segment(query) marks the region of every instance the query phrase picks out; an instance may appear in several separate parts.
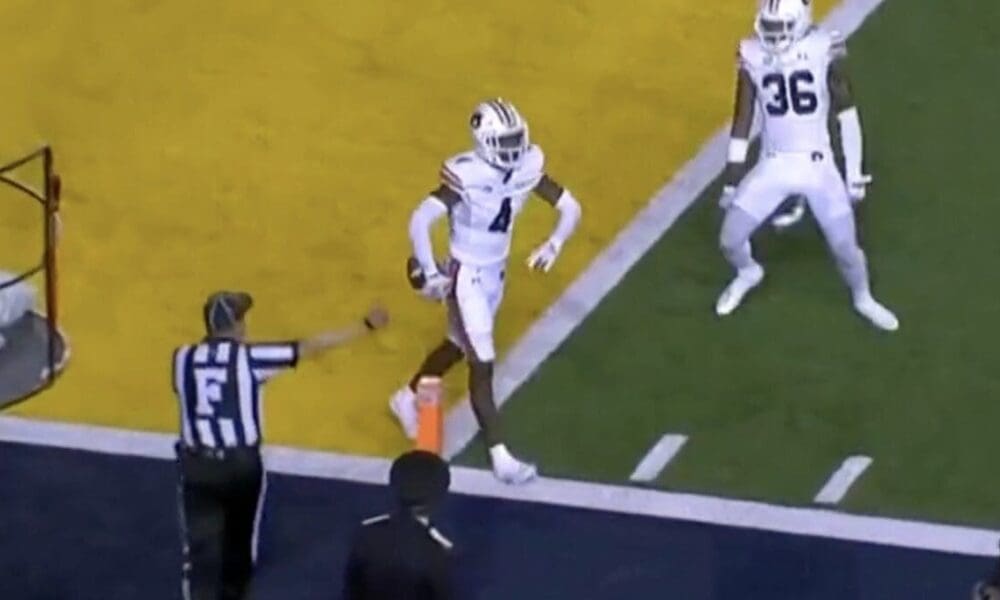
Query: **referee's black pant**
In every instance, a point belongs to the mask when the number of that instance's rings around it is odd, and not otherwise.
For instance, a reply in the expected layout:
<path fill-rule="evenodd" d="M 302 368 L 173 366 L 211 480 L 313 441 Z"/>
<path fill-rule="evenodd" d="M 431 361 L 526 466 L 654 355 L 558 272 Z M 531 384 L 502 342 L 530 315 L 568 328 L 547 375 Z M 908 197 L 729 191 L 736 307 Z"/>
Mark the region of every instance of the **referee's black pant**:
<path fill-rule="evenodd" d="M 256 530 L 259 506 L 262 501 L 263 469 L 258 448 L 212 449 L 194 450 L 178 446 L 180 520 L 184 554 L 182 589 L 185 600 L 235 600 L 243 598 L 248 589 L 255 560 Z"/>

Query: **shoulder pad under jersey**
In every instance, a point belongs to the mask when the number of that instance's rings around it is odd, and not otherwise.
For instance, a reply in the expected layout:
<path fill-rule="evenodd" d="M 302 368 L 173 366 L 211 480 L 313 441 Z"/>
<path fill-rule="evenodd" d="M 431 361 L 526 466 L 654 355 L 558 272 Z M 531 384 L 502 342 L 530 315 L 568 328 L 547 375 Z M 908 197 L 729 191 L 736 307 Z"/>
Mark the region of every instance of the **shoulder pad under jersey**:
<path fill-rule="evenodd" d="M 763 64 L 766 53 L 758 38 L 754 37 L 750 37 L 742 39 L 738 47 L 737 56 L 738 66 L 751 72 L 759 67 Z"/>
<path fill-rule="evenodd" d="M 440 173 L 440 182 L 460 194 L 475 186 L 485 177 L 489 175 L 490 166 L 483 161 L 478 155 L 470 151 L 450 157 L 443 162 Z"/>
<path fill-rule="evenodd" d="M 814 26 L 809 31 L 807 35 L 798 42 L 799 46 L 812 56 L 819 57 L 823 57 L 831 61 L 846 55 L 846 39 L 839 31 L 833 30 L 826 30 L 820 27 Z"/>
<path fill-rule="evenodd" d="M 544 172 L 545 166 L 545 155 L 539 145 L 532 144 L 528 149 L 522 162 L 518 170 L 528 176 L 536 176 L 540 178 Z"/>
<path fill-rule="evenodd" d="M 829 56 L 831 60 L 836 60 L 847 56 L 846 36 L 841 32 L 837 30 L 831 30 L 827 33 L 829 48 Z"/>

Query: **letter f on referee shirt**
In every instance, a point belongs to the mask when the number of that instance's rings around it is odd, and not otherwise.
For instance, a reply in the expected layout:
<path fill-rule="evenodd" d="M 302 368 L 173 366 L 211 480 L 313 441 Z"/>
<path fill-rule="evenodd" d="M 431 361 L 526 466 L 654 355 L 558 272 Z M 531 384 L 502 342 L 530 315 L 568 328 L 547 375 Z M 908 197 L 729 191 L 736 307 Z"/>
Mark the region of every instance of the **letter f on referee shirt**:
<path fill-rule="evenodd" d="M 252 297 L 244 292 L 218 292 L 209 297 L 202 310 L 208 336 L 200 343 L 181 347 L 175 351 L 173 363 L 173 385 L 180 404 L 182 445 L 191 448 L 219 448 L 259 447 L 260 443 L 260 407 L 263 384 L 274 375 L 297 366 L 300 356 L 304 358 L 314 357 L 353 340 L 367 332 L 373 332 L 387 325 L 390 317 L 385 309 L 375 304 L 358 322 L 338 330 L 324 332 L 303 340 L 272 343 L 250 343 L 244 341 L 246 327 L 244 317 L 253 305 Z"/>
<path fill-rule="evenodd" d="M 294 342 L 270 343 L 245 343 L 225 337 L 210 337 L 198 344 L 183 346 L 176 351 L 174 357 L 174 385 L 180 404 L 182 441 L 185 446 L 197 448 L 229 448 L 258 446 L 260 442 L 260 408 L 263 383 L 281 371 L 296 367 L 298 360 L 298 344 Z"/>

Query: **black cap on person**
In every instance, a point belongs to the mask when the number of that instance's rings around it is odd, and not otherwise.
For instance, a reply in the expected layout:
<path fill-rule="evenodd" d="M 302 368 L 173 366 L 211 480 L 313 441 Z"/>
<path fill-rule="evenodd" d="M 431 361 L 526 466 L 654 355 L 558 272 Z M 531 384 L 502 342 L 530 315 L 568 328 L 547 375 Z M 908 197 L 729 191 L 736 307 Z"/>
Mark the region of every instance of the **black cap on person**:
<path fill-rule="evenodd" d="M 450 485 L 450 471 L 447 463 L 435 453 L 422 450 L 413 450 L 402 455 L 393 462 L 390 471 L 390 486 L 394 490 L 398 500 L 404 507 L 429 506 L 437 504 L 447 492 Z"/>
<path fill-rule="evenodd" d="M 253 300 L 250 294 L 246 292 L 222 291 L 211 294 L 207 299 L 203 308 L 203 316 L 207 334 L 214 335 L 220 332 L 229 330 L 243 319 L 245 315 L 253 305 Z"/>

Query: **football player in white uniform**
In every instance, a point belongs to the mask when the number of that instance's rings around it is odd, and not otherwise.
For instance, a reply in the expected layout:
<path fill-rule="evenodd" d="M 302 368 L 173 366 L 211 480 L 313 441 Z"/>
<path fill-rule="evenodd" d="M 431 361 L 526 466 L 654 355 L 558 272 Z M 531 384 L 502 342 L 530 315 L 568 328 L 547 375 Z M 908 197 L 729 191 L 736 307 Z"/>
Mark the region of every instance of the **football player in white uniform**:
<path fill-rule="evenodd" d="M 514 220 L 533 192 L 558 210 L 559 219 L 550 237 L 529 256 L 528 267 L 544 272 L 549 271 L 579 221 L 582 208 L 570 192 L 546 174 L 542 149 L 530 143 L 528 125 L 512 103 L 497 98 L 478 105 L 471 116 L 470 125 L 475 148 L 445 160 L 440 173 L 441 185 L 415 209 L 409 226 L 413 250 L 411 281 L 428 298 L 447 301 L 448 329 L 446 339 L 427 356 L 408 385 L 395 394 L 389 404 L 409 438 L 415 438 L 418 425 L 414 391 L 421 376 L 441 376 L 464 357 L 468 359 L 470 401 L 488 446 L 494 473 L 501 481 L 521 484 L 536 477 L 536 468 L 515 458 L 506 447 L 493 394 L 494 347 L 493 334 L 495 316 L 503 297 L 506 265 L 511 243 Z M 442 266 L 435 261 L 430 232 L 434 222 L 447 215 L 450 223 L 450 259 Z"/>
<path fill-rule="evenodd" d="M 720 203 L 726 212 L 720 235 L 721 252 L 738 273 L 719 298 L 715 308 L 719 315 L 728 315 L 738 307 L 746 294 L 763 280 L 765 270 L 752 258 L 750 236 L 788 196 L 804 196 L 828 243 L 842 277 L 850 289 L 855 310 L 878 328 L 892 332 L 900 326 L 896 316 L 872 297 L 865 255 L 858 243 L 852 204 L 863 200 L 872 178 L 862 171 L 862 132 L 858 111 L 853 102 L 845 67 L 846 45 L 839 33 L 825 31 L 812 24 L 810 0 L 762 0 L 756 21 L 756 36 L 743 40 L 740 45 L 736 104 L 725 176 L 726 183 Z M 763 124 L 761 158 L 755 167 L 741 180 L 748 149 L 755 104 L 761 110 Z M 838 172 L 831 147 L 828 119 L 831 110 L 838 118 L 845 161 L 845 178 Z"/>

